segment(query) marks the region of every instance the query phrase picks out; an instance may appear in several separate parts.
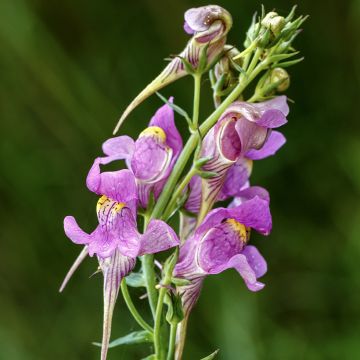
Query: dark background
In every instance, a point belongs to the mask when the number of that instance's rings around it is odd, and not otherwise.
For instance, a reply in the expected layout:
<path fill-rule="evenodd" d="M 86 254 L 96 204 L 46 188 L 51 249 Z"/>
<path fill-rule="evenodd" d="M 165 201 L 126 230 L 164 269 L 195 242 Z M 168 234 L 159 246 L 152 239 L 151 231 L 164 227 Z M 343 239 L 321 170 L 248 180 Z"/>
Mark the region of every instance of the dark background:
<path fill-rule="evenodd" d="M 65 273 L 80 249 L 63 236 L 62 220 L 65 215 L 73 213 L 87 230 L 96 225 L 95 206 L 97 198 L 86 189 L 84 182 L 87 172 L 103 141 L 110 136 L 116 120 L 127 104 L 164 66 L 163 58 L 182 49 L 187 39 L 182 29 L 184 11 L 190 7 L 204 5 L 204 1 L 164 1 L 0 0 L 0 114 L 1 118 L 0 163 L 0 220 L 0 359 L 98 359 L 99 351 L 90 343 L 101 338 L 102 303 L 100 275 L 88 279 L 96 268 L 96 261 L 88 258 L 61 296 L 56 292 Z M 266 187 L 271 192 L 274 229 L 269 238 L 253 237 L 268 262 L 269 271 L 264 280 L 268 286 L 258 294 L 249 293 L 234 270 L 207 279 L 200 301 L 191 320 L 185 359 L 199 359 L 220 347 L 219 359 L 360 359 L 360 269 L 359 265 L 360 245 L 360 148 L 359 89 L 360 63 L 359 40 L 360 2 L 356 0 L 300 1 L 298 12 L 311 15 L 295 45 L 307 59 L 290 70 L 292 84 L 287 94 L 297 102 L 292 104 L 288 124 L 282 129 L 289 142 L 277 156 L 255 164 L 252 182 Z M 234 25 L 229 38 L 230 43 L 240 46 L 254 11 L 260 8 L 261 1 L 219 0 L 218 4 L 228 9 L 233 15 Z M 135 110 L 122 130 L 135 136 L 146 124 L 161 102 L 155 95 Z M 167 96 L 174 94 L 177 103 L 190 110 L 192 105 L 192 79 L 183 79 L 162 92 Z M 113 339 L 137 328 L 120 298 L 114 319 Z M 138 359 L 149 354 L 149 347 L 118 347 L 109 353 L 109 359 Z M 283 15 L 290 11 L 293 1 L 262 0 L 268 10 L 275 8 Z M 202 101 L 202 119 L 212 111 L 210 94 L 205 89 Z M 139 301 L 141 312 L 147 303 Z"/>

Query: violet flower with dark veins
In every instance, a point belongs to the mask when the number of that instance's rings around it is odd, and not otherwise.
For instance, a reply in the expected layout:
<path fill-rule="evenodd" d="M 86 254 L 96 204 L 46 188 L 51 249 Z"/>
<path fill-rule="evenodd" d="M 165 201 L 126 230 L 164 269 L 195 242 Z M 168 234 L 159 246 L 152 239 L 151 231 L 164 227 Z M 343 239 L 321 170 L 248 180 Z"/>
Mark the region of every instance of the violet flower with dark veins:
<path fill-rule="evenodd" d="M 202 179 L 202 188 L 200 216 L 201 221 L 217 199 L 223 200 L 230 196 L 234 196 L 245 185 L 243 181 L 245 168 L 251 169 L 251 165 L 247 164 L 244 159 L 257 160 L 273 155 L 286 142 L 285 137 L 280 133 L 271 129 L 283 126 L 287 122 L 286 117 L 289 111 L 285 96 L 280 96 L 270 100 L 258 103 L 235 102 L 228 107 L 214 127 L 208 132 L 203 141 L 201 153 L 201 157 L 207 157 L 212 158 L 203 166 L 203 170 L 217 173 L 217 176 L 207 179 Z M 223 192 L 219 195 L 222 188 Z"/>
<path fill-rule="evenodd" d="M 171 107 L 167 104 L 159 108 L 149 123 L 149 127 L 144 130 L 135 142 L 129 136 L 121 136 L 109 139 L 103 145 L 103 150 L 106 155 L 109 162 L 114 160 L 125 159 L 129 168 L 135 176 L 138 189 L 138 196 L 140 205 L 144 208 L 147 206 L 151 190 L 156 198 L 157 198 L 163 187 L 182 149 L 183 145 L 182 138 L 176 127 L 174 119 L 174 113 Z M 170 98 L 171 103 L 173 98 Z"/>
<path fill-rule="evenodd" d="M 179 244 L 177 236 L 170 226 L 159 220 L 151 220 L 144 234 L 140 234 L 137 229 L 136 217 L 137 199 L 137 188 L 134 174 L 128 169 L 112 172 L 100 172 L 100 164 L 107 164 L 112 159 L 106 158 L 97 158 L 94 163 L 87 177 L 87 187 L 93 192 L 101 196 L 96 208 L 99 224 L 95 230 L 89 234 L 83 231 L 72 216 L 67 216 L 64 220 L 65 233 L 74 243 L 87 246 L 83 253 L 88 252 L 90 256 L 96 255 L 104 278 L 104 287 L 103 291 L 104 301 L 104 315 L 101 359 L 106 359 L 111 329 L 112 316 L 119 289 L 120 282 L 135 266 L 137 256 L 154 253 L 166 250 Z"/>
<path fill-rule="evenodd" d="M 212 210 L 193 234 L 180 249 L 179 261 L 174 270 L 174 277 L 190 280 L 191 284 L 177 287 L 182 297 L 184 310 L 187 316 L 198 299 L 204 278 L 209 275 L 216 274 L 230 268 L 236 269 L 244 280 L 247 287 L 252 291 L 260 291 L 265 285 L 257 280 L 266 273 L 267 267 L 266 262 L 254 246 L 247 245 L 251 228 L 264 235 L 268 235 L 271 231 L 272 223 L 269 207 L 269 197 L 266 189 L 258 188 L 243 196 L 243 202 L 238 206 L 231 208 L 220 208 Z"/>
<path fill-rule="evenodd" d="M 201 51 L 206 47 L 207 64 L 211 64 L 222 52 L 226 41 L 226 36 L 232 25 L 232 18 L 229 12 L 220 6 L 214 5 L 211 5 L 187 10 L 184 16 L 185 20 L 184 29 L 187 33 L 192 35 L 192 37 L 183 51 L 169 63 L 163 71 L 143 90 L 137 96 L 129 105 L 121 116 L 115 129 L 114 134 L 118 131 L 122 123 L 132 110 L 136 107 L 152 94 L 187 74 L 185 67 L 181 58 L 185 59 L 194 69 L 198 68 Z"/>

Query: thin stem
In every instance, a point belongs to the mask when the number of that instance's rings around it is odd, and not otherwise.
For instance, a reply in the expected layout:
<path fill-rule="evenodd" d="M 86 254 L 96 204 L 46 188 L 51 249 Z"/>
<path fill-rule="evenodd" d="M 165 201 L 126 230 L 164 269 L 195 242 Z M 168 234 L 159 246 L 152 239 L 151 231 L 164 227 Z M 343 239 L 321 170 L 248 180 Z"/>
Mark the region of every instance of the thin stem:
<path fill-rule="evenodd" d="M 199 115 L 200 95 L 201 91 L 201 83 L 202 73 L 196 73 L 193 75 L 194 79 L 194 92 L 193 111 L 193 119 L 192 117 L 193 125 L 194 129 L 197 129 L 198 125 Z"/>
<path fill-rule="evenodd" d="M 196 170 L 194 166 L 191 169 L 181 182 L 177 187 L 169 203 L 164 212 L 163 219 L 167 219 L 171 214 L 178 198 L 182 195 L 183 191 L 190 181 L 192 177 L 196 174 Z"/>
<path fill-rule="evenodd" d="M 162 287 L 159 292 L 158 302 L 157 303 L 155 320 L 154 331 L 154 343 L 156 358 L 157 360 L 161 360 L 163 357 L 163 353 L 161 347 L 161 325 L 162 319 L 163 305 L 164 299 L 167 289 L 166 287 Z"/>
<path fill-rule="evenodd" d="M 170 330 L 169 343 L 168 349 L 167 360 L 173 360 L 174 358 L 175 346 L 176 340 L 177 324 L 171 324 Z"/>
<path fill-rule="evenodd" d="M 149 333 L 153 333 L 153 329 L 152 328 L 142 317 L 137 310 L 133 302 L 129 293 L 125 277 L 121 282 L 121 290 L 126 304 L 130 312 L 139 325 L 145 330 L 151 332 Z"/>
<path fill-rule="evenodd" d="M 142 267 L 145 282 L 148 296 L 149 303 L 154 320 L 155 318 L 157 298 L 157 292 L 155 287 L 156 285 L 156 278 L 154 268 L 154 256 L 151 254 L 146 254 L 141 257 Z"/>
<path fill-rule="evenodd" d="M 142 266 L 143 274 L 146 286 L 149 303 L 153 318 L 154 320 L 155 318 L 157 299 L 157 292 L 155 287 L 156 283 L 156 279 L 154 267 L 154 254 L 146 254 L 141 257 Z M 149 216 L 144 216 L 144 233 L 146 229 L 149 221 Z"/>

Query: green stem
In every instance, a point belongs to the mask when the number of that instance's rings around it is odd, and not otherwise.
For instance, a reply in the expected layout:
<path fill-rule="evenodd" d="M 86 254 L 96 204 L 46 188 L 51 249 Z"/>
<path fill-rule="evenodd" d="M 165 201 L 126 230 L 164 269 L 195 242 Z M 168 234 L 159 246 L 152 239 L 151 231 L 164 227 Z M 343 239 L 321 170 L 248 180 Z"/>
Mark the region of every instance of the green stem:
<path fill-rule="evenodd" d="M 169 344 L 168 349 L 167 360 L 173 360 L 174 358 L 175 346 L 176 340 L 177 324 L 171 324 L 170 331 Z"/>
<path fill-rule="evenodd" d="M 162 320 L 163 304 L 167 289 L 166 287 L 162 287 L 159 292 L 158 302 L 157 303 L 155 320 L 154 331 L 154 343 L 156 358 L 158 360 L 162 360 L 163 358 L 163 351 L 161 345 L 161 324 Z"/>
<path fill-rule="evenodd" d="M 193 75 L 194 79 L 194 92 L 193 111 L 193 119 L 192 117 L 193 125 L 194 129 L 197 129 L 198 125 L 199 115 L 200 95 L 201 89 L 201 83 L 202 73 L 196 73 Z"/>
<path fill-rule="evenodd" d="M 130 312 L 139 325 L 145 330 L 151 333 L 153 333 L 153 329 L 151 327 L 142 317 L 137 310 L 133 302 L 129 293 L 125 277 L 121 282 L 121 290 L 126 304 Z"/>
<path fill-rule="evenodd" d="M 157 299 L 157 291 L 155 287 L 156 283 L 156 279 L 154 267 L 154 254 L 146 254 L 141 257 L 142 266 L 143 274 L 146 286 L 149 304 L 152 314 L 154 320 L 155 318 Z M 144 233 L 146 229 L 149 222 L 149 216 L 144 216 Z"/>
<path fill-rule="evenodd" d="M 154 267 L 154 256 L 151 254 L 147 254 L 141 257 L 142 264 L 142 268 L 145 282 L 148 296 L 149 303 L 154 320 L 155 318 L 157 298 L 157 292 L 155 287 L 156 285 L 156 279 Z"/>
<path fill-rule="evenodd" d="M 187 174 L 182 181 L 177 187 L 174 193 L 169 202 L 169 203 L 164 212 L 163 219 L 167 219 L 171 214 L 174 208 L 179 197 L 182 195 L 183 191 L 190 181 L 192 177 L 196 174 L 196 170 L 197 171 L 195 167 L 192 167 L 190 171 Z"/>

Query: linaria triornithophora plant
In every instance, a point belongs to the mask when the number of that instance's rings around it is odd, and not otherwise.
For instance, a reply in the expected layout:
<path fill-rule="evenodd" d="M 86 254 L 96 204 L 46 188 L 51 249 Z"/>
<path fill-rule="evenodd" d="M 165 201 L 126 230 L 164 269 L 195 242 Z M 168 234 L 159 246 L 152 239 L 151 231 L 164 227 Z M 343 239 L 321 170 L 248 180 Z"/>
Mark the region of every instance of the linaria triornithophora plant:
<path fill-rule="evenodd" d="M 286 96 L 277 94 L 286 90 L 289 85 L 289 75 L 285 69 L 301 61 L 293 47 L 293 43 L 306 16 L 295 17 L 295 6 L 285 18 L 274 12 L 255 14 L 245 38 L 243 51 L 225 42 L 232 25 L 232 17 L 224 8 L 212 5 L 186 10 L 184 28 L 191 38 L 183 51 L 171 60 L 162 72 L 135 98 L 122 115 L 114 132 L 118 131 L 121 124 L 134 108 L 155 92 L 186 75 L 192 76 L 194 80 L 193 112 L 191 117 L 170 96 L 168 100 L 158 93 L 165 104 L 158 110 L 136 140 L 124 135 L 111 138 L 103 144 L 103 151 L 91 166 L 86 182 L 88 189 L 99 196 L 96 209 L 99 224 L 90 235 L 81 229 L 73 217 L 67 216 L 64 221 L 65 234 L 75 243 L 83 245 L 83 249 L 62 284 L 60 292 L 82 261 L 88 256 L 96 256 L 104 279 L 103 292 L 104 305 L 101 359 L 106 359 L 109 347 L 124 344 L 147 342 L 152 344 L 153 354 L 146 359 L 168 360 L 182 358 L 189 316 L 198 299 L 203 281 L 209 275 L 233 268 L 239 273 L 248 289 L 255 292 L 263 289 L 264 284 L 258 280 L 267 272 L 267 264 L 257 248 L 249 244 L 251 229 L 268 236 L 272 226 L 268 193 L 264 188 L 250 185 L 249 181 L 254 161 L 273 155 L 285 144 L 285 137 L 275 129 L 285 124 L 289 110 Z M 109 343 L 113 310 L 120 289 L 130 311 L 141 329 Z M 128 286 L 145 287 L 153 320 L 150 324 L 144 320 L 132 302 Z M 204 76 L 209 76 L 215 108 L 203 122 L 199 113 L 201 82 Z M 174 111 L 188 122 L 189 134 L 185 146 L 174 122 Z M 101 166 L 123 159 L 127 168 L 116 171 L 102 171 Z M 172 217 L 179 217 L 180 228 L 178 234 L 167 224 Z M 170 254 L 164 262 L 155 261 L 154 254 L 171 249 Z M 253 82 L 255 91 L 245 100 L 243 92 Z M 142 266 L 138 272 L 132 272 L 139 256 Z M 218 201 L 226 201 L 228 207 L 215 207 Z M 137 223 L 142 217 L 143 229 L 139 231 Z M 205 359 L 215 358 L 214 352 Z"/>

